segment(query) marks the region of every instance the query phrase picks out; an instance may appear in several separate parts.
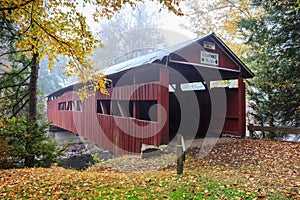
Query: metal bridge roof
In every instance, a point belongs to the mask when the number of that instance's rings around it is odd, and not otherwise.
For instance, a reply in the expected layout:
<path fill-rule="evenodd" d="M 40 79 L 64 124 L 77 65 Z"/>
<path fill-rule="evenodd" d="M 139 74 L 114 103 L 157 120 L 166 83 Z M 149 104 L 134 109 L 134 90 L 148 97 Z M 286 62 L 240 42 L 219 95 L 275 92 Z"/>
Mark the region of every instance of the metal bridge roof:
<path fill-rule="evenodd" d="M 194 43 L 204 39 L 208 37 L 213 37 L 223 48 L 227 53 L 235 59 L 240 66 L 243 72 L 245 78 L 252 78 L 254 75 L 247 67 L 229 48 L 222 40 L 213 33 L 207 35 L 196 38 L 170 47 L 157 51 L 141 56 L 122 62 L 108 67 L 102 70 L 103 73 L 108 76 L 117 73 L 131 69 L 136 67 L 141 66 L 148 64 L 151 64 L 157 61 L 161 61 L 166 57 L 173 53 Z"/>
<path fill-rule="evenodd" d="M 156 61 L 161 61 L 172 53 L 178 50 L 188 46 L 193 43 L 207 36 L 203 36 L 203 37 L 190 40 L 170 47 L 160 50 L 141 56 L 122 62 L 112 66 L 110 66 L 104 69 L 103 72 L 106 75 L 110 75 L 116 73 L 134 68 L 140 66 L 153 63 Z"/>
<path fill-rule="evenodd" d="M 165 58 L 169 56 L 173 53 L 188 46 L 193 44 L 194 43 L 209 37 L 213 38 L 222 48 L 229 55 L 237 62 L 241 69 L 244 78 L 252 78 L 254 75 L 247 67 L 230 49 L 222 40 L 213 33 L 207 35 L 190 40 L 167 48 L 160 50 L 144 55 L 125 61 L 108 67 L 102 70 L 102 73 L 104 73 L 104 75 L 108 76 L 119 73 L 119 72 L 123 72 L 136 67 L 143 66 L 147 64 L 151 64 L 158 61 L 162 61 Z M 67 91 L 72 90 L 73 86 L 80 86 L 80 83 L 75 83 L 74 85 L 68 86 L 50 94 L 48 97 L 59 93 L 60 94 Z"/>

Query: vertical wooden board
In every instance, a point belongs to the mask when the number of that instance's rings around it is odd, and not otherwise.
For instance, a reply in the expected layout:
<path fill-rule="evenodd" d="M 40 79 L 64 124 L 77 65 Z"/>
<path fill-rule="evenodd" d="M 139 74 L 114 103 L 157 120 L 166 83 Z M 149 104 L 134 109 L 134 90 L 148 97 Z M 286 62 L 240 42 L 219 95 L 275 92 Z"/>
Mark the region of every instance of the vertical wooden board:
<path fill-rule="evenodd" d="M 241 136 L 244 137 L 246 136 L 246 92 L 245 83 L 246 82 L 242 81 L 242 95 L 241 93 L 242 99 L 242 108 L 241 106 L 242 112 L 242 132 Z"/>
<path fill-rule="evenodd" d="M 146 93 L 146 84 L 143 84 L 142 87 L 142 91 L 143 97 L 142 98 L 143 100 L 147 100 L 148 99 Z"/>
<path fill-rule="evenodd" d="M 139 100 L 143 100 L 143 95 L 144 97 L 143 90 L 143 85 L 139 85 L 139 92 L 138 90 L 139 96 Z"/>
<path fill-rule="evenodd" d="M 136 86 L 136 91 L 135 89 L 136 95 L 135 101 L 136 100 L 140 100 L 140 91 L 139 93 L 140 88 L 137 88 L 140 86 Z"/>
<path fill-rule="evenodd" d="M 117 101 L 118 100 L 122 100 L 124 94 L 124 90 L 126 93 L 126 87 L 120 87 L 119 89 L 119 93 Z"/>
<path fill-rule="evenodd" d="M 143 100 L 144 99 L 143 86 L 144 85 L 139 85 L 139 92 L 138 90 L 139 96 L 139 100 Z"/>
<path fill-rule="evenodd" d="M 146 100 L 150 100 L 149 97 L 150 96 L 149 93 L 149 84 L 147 83 L 146 82 L 144 86 L 145 90 L 145 98 Z"/>
<path fill-rule="evenodd" d="M 118 100 L 121 99 L 122 99 L 122 95 L 125 88 L 123 87 L 119 87 L 118 90 Z"/>
<path fill-rule="evenodd" d="M 127 134 L 126 132 L 126 134 L 135 136 L 136 134 L 135 125 L 136 127 L 135 121 L 136 120 L 132 118 L 130 119 L 129 119 L 127 123 L 128 123 L 129 129 Z"/>
<path fill-rule="evenodd" d="M 163 102 L 163 106 L 165 110 L 166 114 L 166 119 L 165 124 L 162 131 L 161 132 L 162 138 L 161 143 L 167 144 L 169 140 L 169 105 L 169 87 L 168 89 L 169 83 L 169 69 L 165 68 L 164 67 L 162 74 L 163 72 L 164 81 L 162 91 L 163 96 L 162 97 Z"/>
<path fill-rule="evenodd" d="M 109 139 L 111 143 L 111 145 L 114 145 L 113 138 L 113 134 L 112 130 L 114 130 L 115 123 L 114 122 L 111 116 L 107 116 L 107 121 L 108 119 L 107 123 L 107 127 L 106 132 L 109 136 Z"/>
<path fill-rule="evenodd" d="M 133 126 L 134 134 L 132 134 L 136 137 L 142 137 L 140 135 L 139 128 L 140 124 L 136 123 L 139 121 L 135 119 L 134 120 L 134 128 Z"/>
<path fill-rule="evenodd" d="M 106 130 L 109 129 L 111 128 L 107 126 L 109 125 L 108 117 L 104 115 L 101 115 L 101 120 L 100 125 L 103 131 L 103 133 L 107 139 L 108 140 L 110 141 L 110 133 Z M 108 144 L 104 144 L 104 140 L 101 140 L 101 144 L 106 146 L 109 147 L 109 142 Z M 111 150 L 110 148 L 109 150 Z"/>
<path fill-rule="evenodd" d="M 149 100 L 153 100 L 154 98 L 153 97 L 153 93 L 152 86 L 153 88 L 153 83 L 149 83 L 148 86 L 148 98 Z"/>
<path fill-rule="evenodd" d="M 118 95 L 117 99 L 114 100 L 121 100 L 125 97 L 124 96 L 126 93 L 127 92 L 126 87 L 123 86 L 119 88 Z"/>
<path fill-rule="evenodd" d="M 135 145 L 134 152 L 135 153 L 139 153 L 140 152 L 139 143 L 140 142 L 140 138 L 134 137 L 134 145 L 135 143 L 134 147 Z"/>
<path fill-rule="evenodd" d="M 152 143 L 153 141 L 153 139 L 157 133 L 158 132 L 157 127 L 159 124 L 160 123 L 157 123 L 153 125 L 151 129 L 151 134 L 149 138 Z"/>
<path fill-rule="evenodd" d="M 127 126 L 127 122 L 128 123 L 126 119 L 124 120 L 125 119 L 121 119 L 120 130 L 122 130 L 122 148 L 123 150 L 125 146 L 126 149 L 126 145 L 124 139 L 125 141 L 127 133 L 125 132 L 127 132 L 126 128 L 124 130 L 124 126 L 125 128 Z"/>
<path fill-rule="evenodd" d="M 128 130 L 124 131 L 123 130 L 122 138 L 123 146 L 122 144 L 122 149 L 126 149 L 126 145 L 125 142 L 127 139 L 128 134 L 131 134 L 126 132 L 131 130 L 129 127 Z M 124 122 L 124 126 L 128 126 L 128 124 L 129 120 L 125 120 Z"/>
<path fill-rule="evenodd" d="M 135 85 L 134 99 L 134 100 L 138 100 L 139 99 L 138 86 L 139 85 Z"/>
<path fill-rule="evenodd" d="M 127 85 L 129 86 L 126 86 L 126 93 L 124 93 L 124 97 L 123 95 L 122 100 L 128 100 L 130 98 L 131 86 Z"/>
<path fill-rule="evenodd" d="M 149 100 L 149 90 L 148 83 L 144 84 L 144 89 L 145 91 L 144 90 L 145 94 L 145 100 Z"/>
<path fill-rule="evenodd" d="M 127 135 L 123 130 L 122 132 L 122 140 L 123 142 L 121 147 L 121 151 L 125 151 L 123 150 L 127 151 L 128 145 L 128 140 Z"/>
<path fill-rule="evenodd" d="M 132 87 L 132 92 L 131 90 L 132 94 L 131 92 L 132 96 L 131 99 L 133 100 L 137 99 L 135 97 L 136 94 L 134 93 L 136 93 L 135 88 L 136 90 L 136 86 L 134 84 Z"/>
<path fill-rule="evenodd" d="M 133 87 L 132 86 L 128 86 L 127 94 L 126 95 L 124 100 L 130 100 L 131 98 L 132 93 L 133 89 Z"/>
<path fill-rule="evenodd" d="M 243 79 L 241 76 L 239 76 L 238 81 L 238 97 L 239 105 L 239 122 L 240 132 L 240 136 L 243 137 L 245 136 L 246 125 L 245 118 L 245 87 Z"/>

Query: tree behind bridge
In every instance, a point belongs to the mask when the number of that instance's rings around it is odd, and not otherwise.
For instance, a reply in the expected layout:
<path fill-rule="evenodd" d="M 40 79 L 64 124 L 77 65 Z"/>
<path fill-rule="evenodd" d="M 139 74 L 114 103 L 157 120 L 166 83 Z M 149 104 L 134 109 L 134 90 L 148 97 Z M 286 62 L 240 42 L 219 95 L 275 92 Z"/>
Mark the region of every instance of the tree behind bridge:
<path fill-rule="evenodd" d="M 245 37 L 247 43 L 251 48 L 247 56 L 247 61 L 254 71 L 256 76 L 253 80 L 249 81 L 250 86 L 249 91 L 252 113 L 260 124 L 274 126 L 278 125 L 285 126 L 300 126 L 300 61 L 300 22 L 299 3 L 284 1 L 260 1 L 252 0 L 253 5 L 265 9 L 265 14 L 259 18 L 243 19 L 240 21 L 239 26 Z"/>

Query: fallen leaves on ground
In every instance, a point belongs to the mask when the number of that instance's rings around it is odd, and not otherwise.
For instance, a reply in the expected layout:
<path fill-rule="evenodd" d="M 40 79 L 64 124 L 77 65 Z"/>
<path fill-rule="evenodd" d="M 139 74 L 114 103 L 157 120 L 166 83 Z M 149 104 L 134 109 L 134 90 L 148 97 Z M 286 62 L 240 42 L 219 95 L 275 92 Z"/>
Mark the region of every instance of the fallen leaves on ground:
<path fill-rule="evenodd" d="M 174 153 L 170 153 L 168 154 L 163 154 L 159 156 L 149 157 L 151 158 L 142 159 L 141 156 L 137 155 L 127 155 L 122 157 L 109 160 L 105 161 L 105 166 L 109 167 L 115 170 L 115 171 L 127 173 L 135 173 L 155 171 L 163 169 L 170 166 L 174 166 L 176 158 L 176 154 Z"/>
<path fill-rule="evenodd" d="M 83 171 L 79 171 L 55 167 L 46 169 L 38 168 L 0 170 L 0 199 L 120 199 L 244 199 L 300 199 L 300 143 L 283 142 L 268 140 L 221 139 L 205 157 L 201 158 L 199 154 L 202 150 L 200 145 L 189 149 L 186 157 L 184 175 L 180 176 L 176 175 L 174 162 L 167 167 L 162 167 L 170 160 L 174 159 L 173 154 L 169 154 L 149 159 L 142 159 L 138 156 L 127 156 L 115 159 L 96 167 Z M 152 171 L 160 168 L 160 171 Z"/>

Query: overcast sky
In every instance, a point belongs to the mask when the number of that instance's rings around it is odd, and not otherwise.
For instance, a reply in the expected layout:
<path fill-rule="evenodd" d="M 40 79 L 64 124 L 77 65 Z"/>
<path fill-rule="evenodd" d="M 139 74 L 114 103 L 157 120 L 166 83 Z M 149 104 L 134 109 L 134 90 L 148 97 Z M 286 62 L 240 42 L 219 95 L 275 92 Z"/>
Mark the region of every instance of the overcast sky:
<path fill-rule="evenodd" d="M 171 44 L 175 44 L 184 40 L 192 39 L 196 37 L 197 36 L 193 33 L 180 27 L 180 24 L 185 23 L 189 23 L 182 17 L 176 16 L 175 14 L 170 12 L 165 8 L 160 10 L 161 6 L 157 3 L 151 1 L 146 3 L 150 6 L 148 8 L 152 10 L 157 11 L 160 16 L 160 21 L 159 21 L 161 25 L 160 29 L 161 29 L 169 35 L 170 35 L 170 42 Z M 94 10 L 92 6 L 88 6 L 80 8 L 83 13 L 87 16 L 87 20 L 94 32 L 99 32 L 99 24 L 98 24 L 93 21 L 92 14 Z M 171 39 L 172 35 L 176 35 L 176 38 Z M 181 5 L 182 9 L 184 10 L 184 5 Z M 168 34 L 172 32 L 176 33 L 174 34 Z M 177 40 L 175 41 L 171 42 L 173 41 L 171 40 Z"/>

